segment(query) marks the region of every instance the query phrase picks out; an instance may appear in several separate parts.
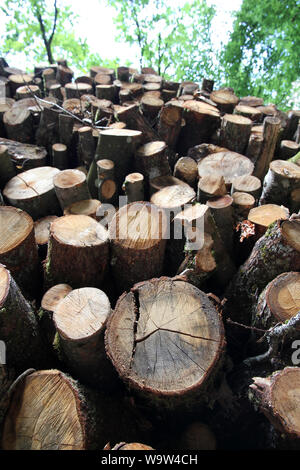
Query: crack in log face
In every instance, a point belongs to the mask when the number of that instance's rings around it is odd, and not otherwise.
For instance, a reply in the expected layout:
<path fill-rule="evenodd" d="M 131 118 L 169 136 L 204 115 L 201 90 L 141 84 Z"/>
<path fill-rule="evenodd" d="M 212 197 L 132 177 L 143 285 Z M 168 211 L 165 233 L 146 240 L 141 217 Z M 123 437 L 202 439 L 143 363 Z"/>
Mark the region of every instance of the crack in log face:
<path fill-rule="evenodd" d="M 204 380 L 219 359 L 223 344 L 223 330 L 218 314 L 204 293 L 188 283 L 163 278 L 144 282 L 136 286 L 132 291 L 121 298 L 110 321 L 107 329 L 106 340 L 108 353 L 119 374 L 132 383 L 135 388 L 152 390 L 160 394 L 181 394 L 200 385 Z"/>

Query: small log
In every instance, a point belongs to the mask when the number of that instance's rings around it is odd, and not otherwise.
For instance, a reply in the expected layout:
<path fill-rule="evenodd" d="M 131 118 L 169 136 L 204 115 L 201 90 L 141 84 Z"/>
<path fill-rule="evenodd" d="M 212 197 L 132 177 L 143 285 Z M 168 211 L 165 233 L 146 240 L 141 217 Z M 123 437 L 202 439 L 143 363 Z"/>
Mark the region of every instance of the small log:
<path fill-rule="evenodd" d="M 36 133 L 36 144 L 43 146 L 47 149 L 50 154 L 51 152 L 52 145 L 58 142 L 65 143 L 59 139 L 59 116 L 60 112 L 52 108 L 45 107 L 42 112 L 40 121 L 39 126 Z"/>
<path fill-rule="evenodd" d="M 255 128 L 252 128 L 252 133 L 251 133 L 247 149 L 245 154 L 252 162 L 255 165 L 259 158 L 260 157 L 264 141 L 261 133 L 256 134 L 258 133 L 253 132 Z"/>
<path fill-rule="evenodd" d="M 56 143 L 52 145 L 52 166 L 57 168 L 60 170 L 64 170 L 69 167 L 68 166 L 68 159 L 67 146 L 63 144 L 59 143 Z"/>
<path fill-rule="evenodd" d="M 114 69 L 100 66 L 92 66 L 90 69 L 90 74 L 91 78 L 93 78 L 99 73 L 109 75 L 114 78 L 115 76 L 115 71 Z"/>
<path fill-rule="evenodd" d="M 234 109 L 234 114 L 240 115 L 250 119 L 251 121 L 256 122 L 260 122 L 262 118 L 262 113 L 254 107 L 238 104 Z"/>
<path fill-rule="evenodd" d="M 111 75 L 105 74 L 104 74 L 100 72 L 95 76 L 93 81 L 96 86 L 99 85 L 108 85 L 112 84 L 112 79 Z"/>
<path fill-rule="evenodd" d="M 255 199 L 251 194 L 243 192 L 233 192 L 232 195 L 233 202 L 232 203 L 235 215 L 235 219 L 240 220 L 244 220 L 248 219 L 249 213 L 250 210 L 254 207 L 255 203 Z"/>
<path fill-rule="evenodd" d="M 81 96 L 92 93 L 92 86 L 87 83 L 77 82 L 75 83 L 68 83 L 65 85 L 66 99 L 79 98 L 79 100 Z"/>
<path fill-rule="evenodd" d="M 29 110 L 25 109 L 17 109 L 12 107 L 11 109 L 5 112 L 3 117 L 3 121 L 8 138 L 12 140 L 16 140 L 23 143 L 31 143 L 33 136 L 33 125 L 32 116 Z"/>
<path fill-rule="evenodd" d="M 97 85 L 96 88 L 96 97 L 101 100 L 103 99 L 112 101 L 112 103 L 115 99 L 115 93 L 116 93 L 114 85 Z"/>
<path fill-rule="evenodd" d="M 80 156 L 79 161 L 81 161 L 88 167 L 92 162 L 94 158 L 95 154 L 95 144 L 93 135 L 93 131 L 92 127 L 86 126 L 82 126 L 78 131 L 79 141 L 79 145 L 78 152 Z"/>
<path fill-rule="evenodd" d="M 285 160 L 292 158 L 295 155 L 300 151 L 300 144 L 291 140 L 282 140 L 280 144 L 280 151 L 279 153 L 280 159 Z"/>
<path fill-rule="evenodd" d="M 111 241 L 112 259 L 111 263 L 113 275 L 119 290 L 121 292 L 132 287 L 135 283 L 161 274 L 163 266 L 166 241 L 165 235 L 167 228 L 167 222 L 165 214 L 162 210 L 148 202 L 134 202 L 134 203 L 124 206 L 116 213 L 109 226 L 109 232 Z"/>
<path fill-rule="evenodd" d="M 248 106 L 254 107 L 263 106 L 264 103 L 262 98 L 260 98 L 253 96 L 245 96 L 247 97 L 242 97 L 240 100 L 239 105 Z"/>
<path fill-rule="evenodd" d="M 56 80 L 63 86 L 72 81 L 74 73 L 73 72 L 71 69 L 64 65 L 58 65 L 56 75 Z"/>
<path fill-rule="evenodd" d="M 33 367 L 38 367 L 43 365 L 44 355 L 43 357 L 44 350 L 39 332 L 38 325 L 34 312 L 30 303 L 26 301 L 10 272 L 7 268 L 0 263 L 0 336 L 6 347 L 6 363 L 11 364 L 18 373 L 23 372 L 26 368 Z"/>
<path fill-rule="evenodd" d="M 158 135 L 151 126 L 146 118 L 140 113 L 137 105 L 132 105 L 122 109 L 116 113 L 117 120 L 121 121 L 126 123 L 128 129 L 136 130 L 141 132 L 144 143 L 159 140 L 159 136 Z"/>
<path fill-rule="evenodd" d="M 209 199 L 206 203 L 210 209 L 212 215 L 214 219 L 219 233 L 223 241 L 225 247 L 229 254 L 233 254 L 233 239 L 234 221 L 232 203 L 233 203 L 233 199 L 230 195 L 221 196 Z"/>
<path fill-rule="evenodd" d="M 105 340 L 107 353 L 122 380 L 147 400 L 151 399 L 152 405 L 175 407 L 182 404 L 207 403 L 208 397 L 213 401 L 211 393 L 222 362 L 224 346 L 224 336 L 223 325 L 217 312 L 204 293 L 188 283 L 167 278 L 160 278 L 137 284 L 132 291 L 121 296 L 112 315 L 109 319 L 105 336 Z M 177 369 L 178 362 L 182 363 L 184 367 Z M 123 326 L 126 321 L 126 330 Z M 189 369 L 189 374 L 184 373 Z"/>
<path fill-rule="evenodd" d="M 154 193 L 151 198 L 151 202 L 162 209 L 164 209 L 171 217 L 177 214 L 181 210 L 182 210 L 184 205 L 188 204 L 194 201 L 196 197 L 196 193 L 190 186 L 186 185 L 171 185 L 173 186 L 168 186 Z"/>
<path fill-rule="evenodd" d="M 216 197 L 225 196 L 227 192 L 224 177 L 222 176 L 207 175 L 200 178 L 198 182 L 197 191 L 197 201 L 203 203 L 212 198 Z"/>
<path fill-rule="evenodd" d="M 37 245 L 38 245 L 40 257 L 45 260 L 47 249 L 50 233 L 50 226 L 53 221 L 58 217 L 56 216 L 46 216 L 36 221 L 34 224 L 35 240 Z"/>
<path fill-rule="evenodd" d="M 284 132 L 284 137 L 282 137 L 286 140 L 293 140 L 295 132 L 297 131 L 298 123 L 299 125 L 300 115 L 300 110 L 293 110 L 288 113 L 288 117 L 286 125 Z"/>
<path fill-rule="evenodd" d="M 295 442 L 299 448 L 300 426 L 300 410 L 297 398 L 299 391 L 299 377 L 300 371 L 298 367 L 287 367 L 282 370 L 277 372 L 266 378 L 257 377 L 253 377 L 253 382 L 250 386 L 249 397 L 253 404 L 261 410 L 275 429 L 289 442 Z"/>
<path fill-rule="evenodd" d="M 280 206 L 275 204 L 265 204 L 251 209 L 248 215 L 248 220 L 254 224 L 255 224 L 255 230 L 256 238 L 262 237 L 271 223 L 272 225 L 276 220 L 287 219 L 289 215 L 289 211 L 284 206 Z"/>
<path fill-rule="evenodd" d="M 107 159 L 103 159 L 96 162 L 97 167 L 98 183 L 98 197 L 101 202 L 112 203 L 116 202 L 117 190 L 117 185 L 115 181 L 114 171 L 115 165 L 113 161 Z"/>
<path fill-rule="evenodd" d="M 227 89 L 219 89 L 221 90 L 216 90 L 211 93 L 210 95 L 210 99 L 217 104 L 219 110 L 223 113 L 225 113 L 232 114 L 235 107 L 238 104 L 239 100 L 237 96 L 231 91 Z"/>
<path fill-rule="evenodd" d="M 15 97 L 16 91 L 20 86 L 31 85 L 33 84 L 33 76 L 28 74 L 20 74 L 16 73 L 18 74 L 13 74 L 8 76 L 10 86 L 11 94 L 12 97 Z"/>
<path fill-rule="evenodd" d="M 108 234 L 105 228 L 90 217 L 83 215 L 67 215 L 57 219 L 51 224 L 47 258 L 45 265 L 45 277 L 46 285 L 49 286 L 61 283 L 69 283 L 73 288 L 88 287 L 99 287 L 103 280 L 108 263 L 109 250 L 108 241 Z"/>
<path fill-rule="evenodd" d="M 144 176 L 140 173 L 132 173 L 128 175 L 127 175 L 124 182 L 123 187 L 123 189 L 126 195 L 128 200 L 128 204 L 137 201 L 143 201 L 144 199 Z"/>
<path fill-rule="evenodd" d="M 75 202 L 83 200 L 90 199 L 90 196 L 88 188 L 86 179 L 86 175 L 82 172 L 78 170 L 73 169 L 62 171 L 54 175 L 53 182 L 55 190 L 56 195 L 59 201 L 60 205 L 63 210 L 70 205 Z"/>
<path fill-rule="evenodd" d="M 240 154 L 233 152 L 218 152 L 207 156 L 201 160 L 198 164 L 198 171 L 200 178 L 208 175 L 219 176 L 223 176 L 225 180 L 225 183 L 229 188 L 233 181 L 237 176 L 250 175 L 253 173 L 254 166 L 250 160 L 246 157 Z"/>
<path fill-rule="evenodd" d="M 59 173 L 59 170 L 55 168 L 44 166 L 46 167 L 35 168 L 24 172 L 12 178 L 6 185 L 3 191 L 3 194 L 9 203 L 11 205 L 19 208 L 27 212 L 35 220 L 47 215 L 60 215 L 59 203 L 55 193 L 53 181 L 53 177 Z"/>
<path fill-rule="evenodd" d="M 10 271 L 15 280 L 23 291 L 32 297 L 37 293 L 40 283 L 39 261 L 37 247 L 34 232 L 34 224 L 32 218 L 25 212 L 13 207 L 5 206 L 0 206 L 0 263 L 4 264 Z"/>
<path fill-rule="evenodd" d="M 201 89 L 210 93 L 213 91 L 214 84 L 214 80 L 205 78 L 203 78 L 202 83 Z"/>
<path fill-rule="evenodd" d="M 72 291 L 72 287 L 66 284 L 59 284 L 50 288 L 44 295 L 41 302 L 41 307 L 38 312 L 39 323 L 47 340 L 48 344 L 52 347 L 54 342 L 56 333 L 56 329 L 53 320 L 53 313 L 59 302 L 63 299 Z"/>
<path fill-rule="evenodd" d="M 232 151 L 243 154 L 246 150 L 249 140 L 251 132 L 252 125 L 252 121 L 245 117 L 239 115 L 231 114 L 225 114 L 222 119 L 220 133 L 220 145 Z"/>
<path fill-rule="evenodd" d="M 25 144 L 15 141 L 7 139 L 0 138 L 0 145 L 6 146 L 10 157 L 14 164 L 19 168 L 25 169 L 29 169 L 38 167 L 47 165 L 46 164 L 47 151 L 44 148 L 29 144 Z"/>
<path fill-rule="evenodd" d="M 98 289 L 89 287 L 79 289 L 75 289 L 67 295 L 54 307 L 53 318 L 59 337 L 59 348 L 66 363 L 73 376 L 77 377 L 83 382 L 92 385 L 99 385 L 102 389 L 109 376 L 109 364 L 106 357 L 104 343 L 104 332 L 107 320 L 111 312 L 110 301 L 104 292 Z"/>
<path fill-rule="evenodd" d="M 183 117 L 185 121 L 185 125 L 182 129 L 178 143 L 178 151 L 182 154 L 187 154 L 188 149 L 204 142 L 209 142 L 212 134 L 219 126 L 220 122 L 220 112 L 214 107 L 205 103 L 193 100 L 188 100 L 183 102 L 184 111 L 183 113 Z"/>
<path fill-rule="evenodd" d="M 28 98 L 32 98 L 33 94 L 34 95 L 38 97 L 41 97 L 41 93 L 40 88 L 36 85 L 25 85 L 27 86 L 22 86 L 16 89 L 16 99 L 19 100 Z"/>
<path fill-rule="evenodd" d="M 278 276 L 267 285 L 260 295 L 258 301 L 257 306 L 253 311 L 252 320 L 252 324 L 254 327 L 266 330 L 271 328 L 280 323 L 284 323 L 296 315 L 300 309 L 300 272 L 289 272 L 287 273 L 283 273 Z"/>
<path fill-rule="evenodd" d="M 64 98 L 62 92 L 62 86 L 58 83 L 54 83 L 50 85 L 49 92 L 49 96 L 51 96 L 55 98 L 59 101 L 63 101 Z"/>
<path fill-rule="evenodd" d="M 171 101 L 164 106 L 161 110 L 157 127 L 158 133 L 161 139 L 164 140 L 169 147 L 174 150 L 176 146 L 179 136 L 181 129 L 183 111 L 183 107 L 176 104 Z"/>
<path fill-rule="evenodd" d="M 198 168 L 197 164 L 193 158 L 189 157 L 180 157 L 182 158 L 178 159 L 175 165 L 174 170 L 174 176 L 182 180 L 188 184 L 192 187 L 195 188 L 198 177 Z"/>
<path fill-rule="evenodd" d="M 16 175 L 16 170 L 14 165 L 8 153 L 8 148 L 4 145 L 0 145 L 0 189 L 3 189 L 7 182 Z"/>
<path fill-rule="evenodd" d="M 256 162 L 254 173 L 260 180 L 263 180 L 268 170 L 270 162 L 272 161 L 281 125 L 280 119 L 276 117 L 266 117 L 264 121 L 263 130 L 263 141 L 260 154 Z"/>
<path fill-rule="evenodd" d="M 142 97 L 141 101 L 141 105 L 143 113 L 146 117 L 151 119 L 155 119 L 160 111 L 164 104 L 163 100 L 156 98 L 152 96 L 147 95 Z"/>
<path fill-rule="evenodd" d="M 290 205 L 290 197 L 292 190 L 299 189 L 300 187 L 300 170 L 299 166 L 291 162 L 283 160 L 275 160 L 270 163 L 269 170 L 264 180 L 262 192 L 259 204 L 261 205 L 271 203 L 278 204 L 282 204 L 289 208 Z"/>
<path fill-rule="evenodd" d="M 159 176 L 154 178 L 149 181 L 150 191 L 150 196 L 151 196 L 156 192 L 164 188 L 169 186 L 180 185 L 187 185 L 183 181 L 179 179 L 172 176 Z"/>
<path fill-rule="evenodd" d="M 226 291 L 227 302 L 225 308 L 225 314 L 230 316 L 230 318 L 246 325 L 250 324 L 251 320 L 253 305 L 256 305 L 258 297 L 267 284 L 281 273 L 300 270 L 300 243 L 299 245 L 300 223 L 299 218 L 291 218 L 287 220 L 280 220 L 270 225 L 268 230 L 256 243 L 249 257 L 240 268 Z"/>
<path fill-rule="evenodd" d="M 231 193 L 240 192 L 247 193 L 253 196 L 255 200 L 258 200 L 260 196 L 261 192 L 261 182 L 257 177 L 250 175 L 243 175 L 245 176 L 241 176 L 234 178 L 232 182 Z"/>
<path fill-rule="evenodd" d="M 171 100 L 176 98 L 176 91 L 164 89 L 162 89 L 160 95 L 160 97 L 163 101 L 165 103 L 169 102 Z"/>
<path fill-rule="evenodd" d="M 74 123 L 74 119 L 73 117 L 66 114 L 61 113 L 60 115 L 59 113 L 59 142 L 60 142 L 65 145 L 69 148 L 71 143 L 73 131 Z"/>
<path fill-rule="evenodd" d="M 95 199 L 86 199 L 88 200 L 84 200 L 76 202 L 72 204 L 64 209 L 64 215 L 84 215 L 89 216 L 98 221 L 103 217 L 97 215 L 98 211 L 98 210 L 101 206 L 101 202 L 99 200 Z"/>
<path fill-rule="evenodd" d="M 171 172 L 166 152 L 167 146 L 165 142 L 161 141 L 154 141 L 145 144 L 138 148 L 135 154 L 135 164 L 136 170 L 144 175 L 146 182 L 158 176 L 163 176 L 170 175 Z"/>

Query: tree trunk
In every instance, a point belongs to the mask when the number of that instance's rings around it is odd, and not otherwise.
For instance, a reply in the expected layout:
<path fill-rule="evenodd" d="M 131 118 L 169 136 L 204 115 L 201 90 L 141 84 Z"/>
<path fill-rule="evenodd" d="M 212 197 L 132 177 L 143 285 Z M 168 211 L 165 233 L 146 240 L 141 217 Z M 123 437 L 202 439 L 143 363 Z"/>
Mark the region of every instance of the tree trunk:
<path fill-rule="evenodd" d="M 58 218 L 51 224 L 47 258 L 45 265 L 45 281 L 48 288 L 53 285 L 60 283 L 69 283 L 73 288 L 88 287 L 100 287 L 104 277 L 108 263 L 109 252 L 108 237 L 106 229 L 100 224 L 90 217 L 83 215 L 69 215 Z"/>
<path fill-rule="evenodd" d="M 0 206 L 0 263 L 4 264 L 11 272 L 19 286 L 25 293 L 33 297 L 38 293 L 40 285 L 40 275 L 38 254 L 34 231 L 34 226 L 32 218 L 25 212 L 13 207 L 5 206 Z"/>
<path fill-rule="evenodd" d="M 164 212 L 160 209 L 147 202 L 135 202 L 121 208 L 114 217 L 110 225 L 109 231 L 111 240 L 112 258 L 111 263 L 113 275 L 119 292 L 129 289 L 137 282 L 145 280 L 155 276 L 159 276 L 162 272 L 166 240 L 167 221 Z"/>
<path fill-rule="evenodd" d="M 36 220 L 47 215 L 60 215 L 60 210 L 59 203 L 56 196 L 53 181 L 53 177 L 59 173 L 58 169 L 51 167 L 41 167 L 32 169 L 17 175 L 8 182 L 3 190 L 3 194 L 8 201 L 10 205 L 17 207 L 27 212 L 35 220 Z"/>
<path fill-rule="evenodd" d="M 143 397 L 148 404 L 173 408 L 177 406 L 213 402 L 214 382 L 222 364 L 222 357 L 225 343 L 223 325 L 217 312 L 204 293 L 188 283 L 167 278 L 160 278 L 139 283 L 128 293 L 124 293 L 120 298 L 113 313 L 108 322 L 105 339 L 107 353 L 122 380 Z M 178 369 L 179 361 L 183 366 Z"/>

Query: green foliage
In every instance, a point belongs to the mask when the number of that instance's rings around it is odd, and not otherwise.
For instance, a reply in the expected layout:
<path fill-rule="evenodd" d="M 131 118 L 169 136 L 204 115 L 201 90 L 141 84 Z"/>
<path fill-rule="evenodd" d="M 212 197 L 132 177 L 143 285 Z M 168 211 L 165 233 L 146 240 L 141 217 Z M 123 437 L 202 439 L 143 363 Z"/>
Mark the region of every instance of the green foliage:
<path fill-rule="evenodd" d="M 5 31 L 0 38 L 1 47 L 0 51 L 2 55 L 9 53 L 17 54 L 19 52 L 25 51 L 28 58 L 28 63 L 32 62 L 36 63 L 48 61 L 50 62 L 42 32 L 41 25 L 38 19 L 39 14 L 41 18 L 44 26 L 46 40 L 50 40 L 53 31 L 53 37 L 50 42 L 51 53 L 54 61 L 62 57 L 67 59 L 69 63 L 80 71 L 85 72 L 93 65 L 101 65 L 115 68 L 117 61 L 103 61 L 98 54 L 91 54 L 86 40 L 77 38 L 74 31 L 79 17 L 73 13 L 71 6 L 61 6 L 59 1 L 49 0 L 5 0 L 4 4 L 0 8 L 7 18 Z M 57 3 L 57 19 L 55 23 L 55 6 Z"/>
<path fill-rule="evenodd" d="M 174 5 L 173 3 L 159 0 L 115 0 L 107 2 L 119 12 L 115 18 L 115 23 L 120 33 L 118 39 L 127 42 L 132 45 L 138 44 L 140 52 L 140 66 L 152 66 L 163 76 L 168 77 L 167 72 L 176 80 L 200 80 L 204 75 L 214 79 L 217 74 L 217 68 L 213 60 L 213 47 L 211 39 L 211 22 L 215 13 L 214 7 L 209 7 L 205 0 L 194 0 L 179 6 Z"/>
<path fill-rule="evenodd" d="M 281 106 L 294 105 L 291 93 L 293 83 L 300 79 L 300 62 L 299 58 L 300 42 L 300 0 L 244 0 L 240 10 L 236 13 L 236 17 L 228 44 L 225 48 L 222 60 L 225 71 L 225 78 L 228 85 L 233 87 L 238 95 L 242 96 L 249 95 L 256 95 Z"/>

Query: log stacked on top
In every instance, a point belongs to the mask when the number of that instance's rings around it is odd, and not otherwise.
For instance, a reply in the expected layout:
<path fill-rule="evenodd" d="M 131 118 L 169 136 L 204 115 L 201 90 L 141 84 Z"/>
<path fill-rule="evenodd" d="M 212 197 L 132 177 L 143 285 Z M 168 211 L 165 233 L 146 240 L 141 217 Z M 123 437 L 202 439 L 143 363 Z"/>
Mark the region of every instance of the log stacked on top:
<path fill-rule="evenodd" d="M 291 359 L 286 353 L 297 328 L 299 305 L 299 225 L 300 193 L 298 163 L 299 141 L 299 111 L 284 112 L 256 97 L 238 98 L 231 88 L 216 89 L 213 80 L 205 77 L 201 86 L 195 82 L 176 83 L 163 79 L 151 67 L 138 71 L 122 65 L 116 70 L 94 66 L 88 76 L 75 77 L 65 59 L 46 67 L 37 67 L 33 75 L 1 65 L 7 98 L 0 106 L 0 328 L 0 340 L 7 342 L 9 363 L 21 374 L 12 388 L 10 399 L 0 400 L 0 417 L 6 414 L 1 446 L 22 449 L 103 448 L 108 441 L 120 443 L 114 449 L 138 448 L 145 441 L 155 448 L 166 447 L 171 441 L 202 449 L 225 445 L 223 426 L 239 413 L 228 434 L 231 444 L 249 437 L 236 423 L 249 422 L 255 443 L 270 435 L 281 447 L 278 431 L 285 434 L 287 447 L 300 440 L 296 424 L 298 414 L 297 374 L 290 372 Z M 289 339 L 270 361 L 274 345 L 264 354 L 281 327 L 289 329 Z M 274 386 L 279 388 L 288 408 L 278 406 Z M 130 403 L 130 419 L 118 424 L 126 404 Z M 253 370 L 248 370 L 242 361 L 255 355 Z M 251 406 L 252 402 L 267 416 L 263 419 Z M 249 401 L 248 392 L 251 377 L 255 377 Z M 239 411 L 232 412 L 231 403 L 237 401 Z M 136 429 L 140 431 L 128 436 L 124 430 Z M 255 422 L 262 420 L 264 426 L 256 428 Z M 70 373 L 79 383 L 57 369 Z M 182 432 L 173 424 L 178 418 Z M 276 370 L 276 379 L 267 377 Z M 192 415 L 178 411 L 191 409 Z M 38 367 L 36 373 L 25 368 Z M 233 374 L 227 372 L 232 362 Z M 241 379 L 235 384 L 235 374 Z"/>

